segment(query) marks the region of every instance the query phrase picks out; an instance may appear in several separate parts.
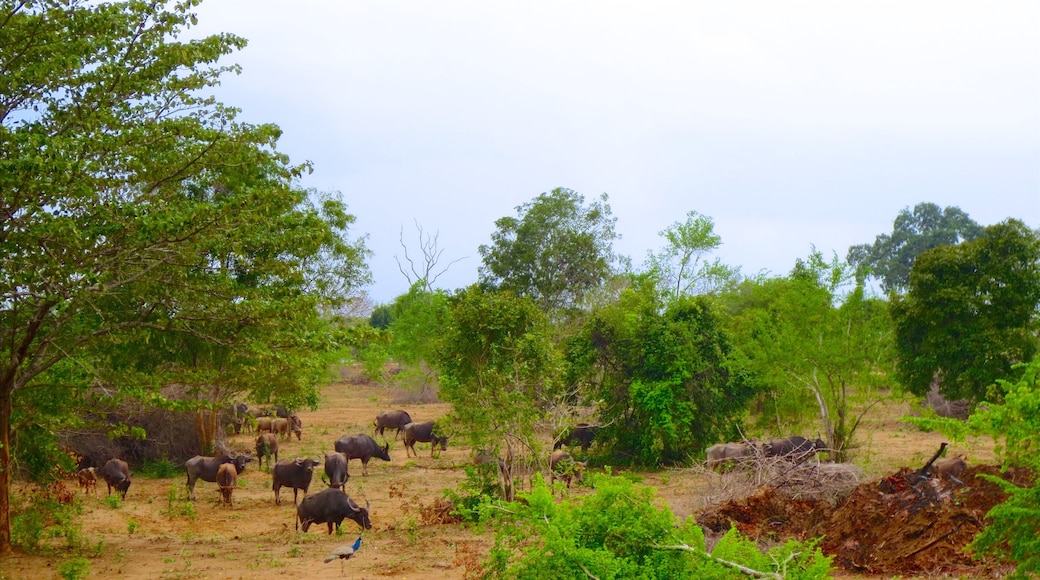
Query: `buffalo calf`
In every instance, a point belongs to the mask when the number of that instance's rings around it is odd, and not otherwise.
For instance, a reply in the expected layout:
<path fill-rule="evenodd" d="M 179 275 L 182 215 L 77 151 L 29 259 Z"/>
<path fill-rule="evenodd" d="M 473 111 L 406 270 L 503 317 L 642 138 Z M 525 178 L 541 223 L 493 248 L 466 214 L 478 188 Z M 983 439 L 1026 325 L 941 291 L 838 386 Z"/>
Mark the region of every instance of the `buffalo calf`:
<path fill-rule="evenodd" d="M 228 507 L 233 507 L 232 500 L 232 495 L 237 483 L 237 474 L 234 464 L 230 463 L 224 463 L 219 466 L 216 478 L 216 482 L 218 486 L 221 495 L 222 503 L 226 503 Z"/>

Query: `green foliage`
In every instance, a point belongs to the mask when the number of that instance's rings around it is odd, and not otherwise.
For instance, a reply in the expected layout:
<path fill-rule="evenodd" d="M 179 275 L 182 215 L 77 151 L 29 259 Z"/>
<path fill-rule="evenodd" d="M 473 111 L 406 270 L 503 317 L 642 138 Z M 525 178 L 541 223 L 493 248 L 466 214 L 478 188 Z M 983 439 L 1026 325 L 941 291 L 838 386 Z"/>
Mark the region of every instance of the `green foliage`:
<path fill-rule="evenodd" d="M 589 496 L 556 503 L 549 488 L 539 478 L 529 494 L 524 494 L 525 503 L 506 504 L 497 511 L 503 520 L 496 537 L 496 544 L 484 565 L 487 576 L 497 578 L 741 578 L 741 573 L 716 560 L 720 547 L 710 555 L 706 552 L 702 529 L 691 519 L 678 523 L 670 510 L 661 504 L 653 488 L 637 485 L 623 478 L 597 474 L 590 479 L 595 491 Z M 822 556 L 814 542 L 786 544 L 763 556 L 752 542 L 731 531 L 720 543 L 721 552 L 733 561 L 753 568 L 762 573 L 785 571 L 787 578 L 826 578 L 829 572 L 829 559 Z"/>
<path fill-rule="evenodd" d="M 374 328 L 381 330 L 387 329 L 393 321 L 392 306 L 383 304 L 374 308 L 372 313 L 370 316 L 369 324 Z"/>
<path fill-rule="evenodd" d="M 496 466 L 492 464 L 464 465 L 466 478 L 458 483 L 456 490 L 448 489 L 444 490 L 445 497 L 454 504 L 453 513 L 459 516 L 464 522 L 477 523 L 486 519 L 489 507 L 498 493 L 498 479 Z"/>
<path fill-rule="evenodd" d="M 658 233 L 668 243 L 659 253 L 650 255 L 649 262 L 650 269 L 656 273 L 665 289 L 665 294 L 677 297 L 682 295 L 709 292 L 737 278 L 739 274 L 739 269 L 726 266 L 717 258 L 712 261 L 703 260 L 704 256 L 722 245 L 721 237 L 714 232 L 714 222 L 710 217 L 699 214 L 695 211 L 690 211 L 685 222 L 677 222 Z"/>
<path fill-rule="evenodd" d="M 447 294 L 440 290 L 429 291 L 422 286 L 422 282 L 418 282 L 410 287 L 409 292 L 396 298 L 393 305 L 393 321 L 389 326 L 392 336 L 390 351 L 394 359 L 405 364 L 415 365 L 433 358 L 436 341 L 430 338 L 441 336 L 450 322 L 449 299 Z"/>
<path fill-rule="evenodd" d="M 532 428 L 555 393 L 560 360 L 552 339 L 551 327 L 546 316 L 531 299 L 517 296 L 509 292 L 486 291 L 474 285 L 453 296 L 450 302 L 451 321 L 438 341 L 435 363 L 441 374 L 441 398 L 453 404 L 452 415 L 456 427 L 468 435 L 472 444 L 478 447 L 490 442 L 496 448 L 504 435 L 517 437 L 537 446 Z"/>
<path fill-rule="evenodd" d="M 48 540 L 55 539 L 63 539 L 66 548 L 79 549 L 84 546 L 80 521 L 83 510 L 82 505 L 75 501 L 62 503 L 46 493 L 35 493 L 26 509 L 12 515 L 12 543 L 29 553 L 50 553 L 55 550 Z"/>
<path fill-rule="evenodd" d="M 969 399 L 977 402 L 987 397 L 987 389 L 998 379 L 1014 380 L 1016 375 L 1012 368 L 1015 363 L 1029 360 L 1038 352 L 1037 326 L 1040 297 L 1040 238 L 1020 221 L 1009 220 L 987 227 L 980 238 L 954 246 L 941 246 L 920 254 L 912 270 L 907 295 L 892 300 L 891 311 L 896 330 L 899 381 L 913 394 L 925 395 L 934 381 L 938 380 L 941 393 L 950 399 Z"/>
<path fill-rule="evenodd" d="M 61 563 L 58 567 L 58 572 L 61 577 L 66 580 L 81 580 L 89 577 L 90 573 L 90 564 L 88 559 L 80 557 L 67 560 Z"/>
<path fill-rule="evenodd" d="M 66 452 L 59 448 L 57 438 L 52 431 L 39 424 L 26 424 L 16 435 L 13 442 L 14 454 L 16 460 L 30 480 L 39 483 L 52 481 L 60 477 L 61 473 L 70 473 L 75 469 L 76 465 L 72 457 Z"/>
<path fill-rule="evenodd" d="M 883 289 L 892 292 L 902 292 L 908 287 L 912 268 L 917 257 L 927 250 L 943 245 L 953 245 L 980 237 L 983 229 L 958 207 L 941 208 L 933 203 L 920 203 L 911 211 L 907 208 L 900 211 L 893 224 L 892 234 L 878 235 L 873 244 L 854 245 L 849 248 L 847 261 L 862 272 L 880 281 Z"/>
<path fill-rule="evenodd" d="M 548 193 L 542 193 L 532 201 L 517 207 L 517 217 L 503 217 L 496 221 L 491 244 L 478 247 L 483 263 L 479 270 L 479 283 L 533 299 L 541 309 L 551 315 L 580 306 L 589 291 L 601 285 L 608 277 L 618 259 L 611 245 L 619 237 L 614 230 L 616 218 L 612 217 L 607 195 L 603 194 L 598 200 L 587 205 L 583 196 L 569 189 L 557 188 Z"/>
<path fill-rule="evenodd" d="M 136 470 L 138 474 L 148 478 L 163 479 L 173 477 L 183 472 L 183 467 L 174 463 L 164 456 L 162 458 L 154 460 L 147 459 L 143 461 L 141 467 Z"/>
<path fill-rule="evenodd" d="M 829 445 L 841 454 L 850 444 L 865 412 L 881 398 L 877 388 L 886 385 L 892 364 L 891 325 L 884 302 L 865 297 L 862 279 L 851 280 L 850 269 L 836 258 L 827 263 L 819 252 L 813 252 L 806 261 L 799 260 L 789 277 L 746 281 L 722 298 L 729 315 L 728 324 L 758 390 L 763 419 L 773 422 L 772 431 L 783 433 L 797 427 L 804 428 L 811 417 L 822 425 Z"/>
<path fill-rule="evenodd" d="M 643 466 L 682 462 L 718 439 L 737 435 L 735 429 L 753 393 L 743 381 L 743 373 L 730 357 L 729 339 L 710 301 L 704 297 L 681 296 L 666 303 L 655 278 L 649 275 L 634 277 L 630 287 L 622 291 L 617 301 L 593 311 L 579 334 L 568 342 L 568 358 L 571 364 L 571 380 L 591 386 L 592 398 L 602 401 L 601 419 L 605 425 L 596 436 L 617 454 Z"/>

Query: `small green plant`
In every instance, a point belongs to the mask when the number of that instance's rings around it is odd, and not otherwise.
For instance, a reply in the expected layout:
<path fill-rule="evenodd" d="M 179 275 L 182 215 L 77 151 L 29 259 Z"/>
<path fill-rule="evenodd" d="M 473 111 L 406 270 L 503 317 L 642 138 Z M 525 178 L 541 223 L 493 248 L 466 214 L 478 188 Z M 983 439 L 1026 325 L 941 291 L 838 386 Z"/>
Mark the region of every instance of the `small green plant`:
<path fill-rule="evenodd" d="M 181 495 L 182 492 L 180 487 L 176 485 L 171 485 L 167 494 L 167 508 L 160 512 L 168 517 L 186 517 L 190 519 L 197 519 L 197 513 L 193 502 L 188 499 L 186 490 L 183 491 L 184 495 Z"/>
<path fill-rule="evenodd" d="M 138 471 L 147 478 L 162 479 L 173 477 L 181 473 L 182 468 L 165 457 L 162 458 L 154 460 L 145 460 Z"/>
<path fill-rule="evenodd" d="M 120 505 L 121 500 L 119 495 L 108 495 L 105 499 L 105 503 L 109 508 L 114 509 L 118 509 Z"/>
<path fill-rule="evenodd" d="M 293 546 L 288 553 L 288 557 L 295 558 L 299 558 L 303 556 L 303 550 L 298 546 Z"/>
<path fill-rule="evenodd" d="M 135 519 L 130 519 L 128 523 L 128 534 L 132 536 L 139 526 L 139 524 Z"/>
<path fill-rule="evenodd" d="M 67 560 L 58 566 L 58 572 L 61 577 L 67 580 L 79 580 L 89 577 L 90 566 L 89 561 L 85 558 L 80 557 Z"/>
<path fill-rule="evenodd" d="M 82 513 L 82 507 L 60 481 L 35 491 L 32 496 L 27 509 L 12 516 L 12 543 L 31 553 L 47 552 L 51 547 L 44 540 L 62 537 L 69 548 L 78 549 L 84 545 L 79 518 Z"/>

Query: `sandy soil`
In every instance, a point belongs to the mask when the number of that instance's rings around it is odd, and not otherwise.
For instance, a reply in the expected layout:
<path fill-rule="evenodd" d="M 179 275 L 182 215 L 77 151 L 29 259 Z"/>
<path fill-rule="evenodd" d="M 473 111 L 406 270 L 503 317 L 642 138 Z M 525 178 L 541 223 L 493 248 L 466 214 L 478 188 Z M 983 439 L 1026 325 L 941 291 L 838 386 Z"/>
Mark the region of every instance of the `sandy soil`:
<path fill-rule="evenodd" d="M 251 464 L 239 479 L 232 510 L 219 505 L 216 484 L 199 481 L 193 517 L 185 514 L 184 476 L 167 479 L 135 478 L 125 501 L 114 508 L 106 503 L 103 481 L 97 496 L 84 499 L 83 533 L 90 545 L 101 546 L 90 560 L 91 577 L 148 578 L 250 578 L 274 574 L 291 578 L 440 579 L 467 578 L 467 565 L 480 561 L 493 541 L 493 535 L 454 525 L 423 525 L 419 509 L 441 498 L 443 491 L 465 478 L 461 466 L 470 460 L 470 450 L 453 446 L 433 459 L 428 445 L 419 443 L 419 457 L 407 458 L 403 444 L 391 442 L 391 463 L 375 459 L 368 464 L 369 476 L 362 476 L 360 461 L 351 461 L 347 493 L 363 505 L 365 500 L 371 501 L 373 528 L 364 532 L 362 548 L 352 560 L 323 564 L 324 557 L 334 548 L 352 543 L 361 531 L 352 521 L 345 521 L 340 534 L 328 535 L 324 526 L 314 526 L 307 535 L 294 530 L 294 507 L 283 488 L 282 506 L 275 506 L 268 473 Z M 449 410 L 446 404 L 400 405 L 391 402 L 385 387 L 340 383 L 326 387 L 319 412 L 299 412 L 304 424 L 303 440 L 282 443 L 280 459 L 302 456 L 318 457 L 332 448 L 334 440 L 345 434 L 372 433 L 371 421 L 379 411 L 403 407 L 418 421 L 438 418 Z M 856 460 L 870 477 L 877 477 L 907 465 L 922 465 L 943 440 L 940 435 L 920 432 L 897 421 L 908 409 L 904 406 L 880 408 L 863 427 L 866 438 Z M 695 469 L 673 469 L 643 474 L 645 483 L 653 485 L 680 518 L 705 508 L 712 476 Z M 59 578 L 57 567 L 68 558 L 58 550 L 56 556 L 17 555 L 2 562 L 0 578 Z M 967 446 L 950 448 L 952 453 L 965 453 L 971 461 L 992 461 L 992 444 L 979 440 Z M 232 439 L 236 449 L 252 449 L 254 437 L 243 434 Z M 311 491 L 321 489 L 318 468 Z"/>

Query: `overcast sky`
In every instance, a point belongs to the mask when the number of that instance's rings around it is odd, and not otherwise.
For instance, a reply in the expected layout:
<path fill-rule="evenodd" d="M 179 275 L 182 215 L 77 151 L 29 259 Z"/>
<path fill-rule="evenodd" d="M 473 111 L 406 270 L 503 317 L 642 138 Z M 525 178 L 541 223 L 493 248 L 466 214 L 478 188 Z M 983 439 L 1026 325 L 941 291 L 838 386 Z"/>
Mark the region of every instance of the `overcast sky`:
<path fill-rule="evenodd" d="M 844 258 L 848 247 L 890 232 L 898 211 L 925 202 L 959 207 L 984 226 L 1014 217 L 1037 229 L 1040 222 L 1040 2 L 941 1 L 769 1 L 595 2 L 207 0 L 197 10 L 200 32 L 231 32 L 250 40 L 247 48 L 230 58 L 244 67 L 241 76 L 227 78 L 217 93 L 222 102 L 242 108 L 244 121 L 276 123 L 285 131 L 279 148 L 295 161 L 315 163 L 303 186 L 340 193 L 357 219 L 355 234 L 368 236 L 374 284 L 367 290 L 378 304 L 408 290 L 399 266 L 401 229 L 412 253 L 419 251 L 415 222 L 438 237 L 442 265 L 460 258 L 435 284 L 449 290 L 476 282 L 480 244 L 488 243 L 497 218 L 516 215 L 515 207 L 557 187 L 573 188 L 590 202 L 606 192 L 622 237 L 614 247 L 637 264 L 662 245 L 658 232 L 694 210 L 713 219 L 724 244 L 717 255 L 746 273 L 784 274 L 813 247 Z"/>

